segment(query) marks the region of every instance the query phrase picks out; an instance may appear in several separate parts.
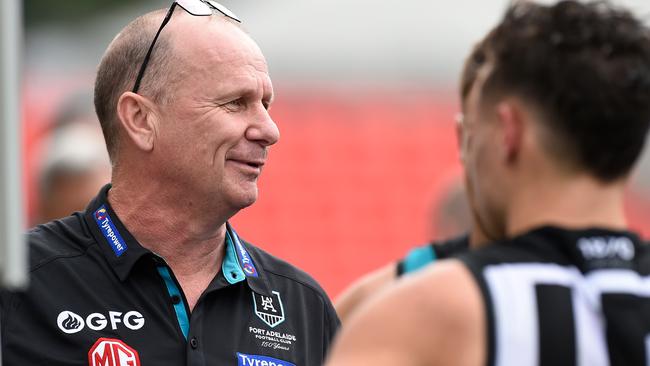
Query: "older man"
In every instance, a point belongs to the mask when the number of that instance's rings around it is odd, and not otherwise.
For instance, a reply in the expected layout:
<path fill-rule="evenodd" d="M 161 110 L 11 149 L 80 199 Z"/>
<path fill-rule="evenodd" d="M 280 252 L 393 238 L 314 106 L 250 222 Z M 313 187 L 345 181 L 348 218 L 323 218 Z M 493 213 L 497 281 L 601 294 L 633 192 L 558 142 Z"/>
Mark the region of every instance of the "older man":
<path fill-rule="evenodd" d="M 460 131 L 469 198 L 477 223 L 490 239 L 498 241 L 434 266 L 406 280 L 374 300 L 349 323 L 335 347 L 328 365 L 465 365 L 527 366 L 538 365 L 647 365 L 650 358 L 648 339 L 650 328 L 650 249 L 627 227 L 623 211 L 624 185 L 643 147 L 650 124 L 650 31 L 629 13 L 603 2 L 589 3 L 566 0 L 550 6 L 515 1 L 500 24 L 480 43 L 468 60 L 463 77 L 463 112 Z"/>
<path fill-rule="evenodd" d="M 307 274 L 240 239 L 227 221 L 240 210 L 257 201 L 257 180 L 267 159 L 268 148 L 279 140 L 279 130 L 267 112 L 274 95 L 265 60 L 257 45 L 240 27 L 238 18 L 214 1 L 177 0 L 167 12 L 159 11 L 144 15 L 126 26 L 111 43 L 98 68 L 95 90 L 95 104 L 113 166 L 112 184 L 104 187 L 84 212 L 35 228 L 28 235 L 31 246 L 31 286 L 26 293 L 2 295 L 2 349 L 5 365 L 243 365 L 320 365 L 339 322 L 325 293 Z"/>

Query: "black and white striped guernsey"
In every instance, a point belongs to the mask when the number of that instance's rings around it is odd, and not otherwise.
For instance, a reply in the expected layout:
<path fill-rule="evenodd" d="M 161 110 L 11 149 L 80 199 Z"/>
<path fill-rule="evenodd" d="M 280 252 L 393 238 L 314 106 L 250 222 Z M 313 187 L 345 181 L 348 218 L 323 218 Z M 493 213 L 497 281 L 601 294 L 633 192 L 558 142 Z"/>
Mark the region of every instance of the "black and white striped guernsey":
<path fill-rule="evenodd" d="M 542 227 L 508 241 L 495 244 L 461 255 L 460 260 L 468 266 L 481 288 L 488 323 L 488 366 L 561 366 L 565 365 L 588 366 L 650 366 L 650 251 L 635 233 L 594 228 L 586 230 L 565 230 L 553 227 Z"/>

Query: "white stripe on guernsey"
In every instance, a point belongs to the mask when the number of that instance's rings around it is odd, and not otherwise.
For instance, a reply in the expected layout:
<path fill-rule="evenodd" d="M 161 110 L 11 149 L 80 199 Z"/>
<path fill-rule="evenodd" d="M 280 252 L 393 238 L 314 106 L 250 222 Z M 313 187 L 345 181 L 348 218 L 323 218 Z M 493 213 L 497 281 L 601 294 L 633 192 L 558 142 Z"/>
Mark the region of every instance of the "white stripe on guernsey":
<path fill-rule="evenodd" d="M 537 306 L 535 286 L 541 284 L 566 286 L 571 288 L 575 321 L 576 325 L 567 325 L 568 329 L 576 329 L 576 365 L 581 366 L 609 366 L 609 361 L 600 301 L 601 294 L 612 292 L 632 293 L 639 296 L 650 297 L 650 277 L 641 277 L 633 271 L 616 269 L 591 271 L 585 278 L 574 266 L 562 266 L 555 264 L 529 263 L 503 264 L 486 266 L 484 272 L 494 309 L 496 339 L 495 366 L 520 366 L 537 365 L 539 358 L 539 336 Z"/>
<path fill-rule="evenodd" d="M 605 366 L 609 365 L 609 360 L 604 321 L 598 296 L 594 300 L 594 291 L 590 291 L 583 286 L 575 285 L 568 285 L 572 287 L 572 303 L 574 314 L 575 325 L 570 324 L 566 326 L 569 331 L 575 331 L 576 352 L 577 366 Z"/>
<path fill-rule="evenodd" d="M 619 269 L 601 270 L 590 272 L 586 277 L 590 282 L 594 283 L 601 293 L 616 292 L 632 293 L 644 297 L 650 297 L 650 277 L 641 277 L 637 274 L 629 270 Z"/>
<path fill-rule="evenodd" d="M 484 271 L 486 281 L 490 289 L 490 294 L 493 305 L 496 336 L 495 366 L 536 365 L 538 358 L 538 327 L 534 288 L 519 268 L 509 265 L 487 266 Z"/>

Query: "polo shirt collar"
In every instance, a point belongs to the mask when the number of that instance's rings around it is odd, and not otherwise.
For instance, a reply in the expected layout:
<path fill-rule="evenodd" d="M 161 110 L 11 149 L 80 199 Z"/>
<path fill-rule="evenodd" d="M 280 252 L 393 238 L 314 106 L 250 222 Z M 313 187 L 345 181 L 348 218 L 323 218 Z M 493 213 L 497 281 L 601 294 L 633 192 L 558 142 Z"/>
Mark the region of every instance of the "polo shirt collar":
<path fill-rule="evenodd" d="M 87 224 L 100 249 L 120 281 L 125 281 L 133 268 L 140 259 L 145 256 L 158 258 L 155 254 L 141 245 L 126 228 L 112 208 L 107 199 L 111 184 L 107 184 L 102 188 L 97 196 L 90 202 L 85 211 L 84 217 Z M 250 250 L 250 245 L 242 241 L 229 223 L 227 222 L 225 253 L 221 268 L 222 275 L 229 284 L 233 285 L 245 280 L 252 290 L 263 295 L 270 295 L 269 287 L 260 261 L 255 253 Z"/>
<path fill-rule="evenodd" d="M 250 250 L 249 244 L 240 239 L 238 235 L 229 223 L 227 223 L 226 238 L 226 246 L 224 258 L 222 265 L 222 272 L 226 280 L 231 284 L 234 284 L 246 280 L 250 288 L 257 293 L 268 296 L 271 295 L 263 267 L 255 252 Z"/>
<path fill-rule="evenodd" d="M 126 228 L 113 210 L 107 199 L 108 192 L 111 187 L 110 183 L 101 188 L 100 192 L 88 205 L 85 212 L 85 219 L 87 224 L 101 251 L 117 276 L 122 281 L 126 280 L 131 270 L 140 259 L 145 256 L 153 256 L 152 252 L 141 246 Z"/>

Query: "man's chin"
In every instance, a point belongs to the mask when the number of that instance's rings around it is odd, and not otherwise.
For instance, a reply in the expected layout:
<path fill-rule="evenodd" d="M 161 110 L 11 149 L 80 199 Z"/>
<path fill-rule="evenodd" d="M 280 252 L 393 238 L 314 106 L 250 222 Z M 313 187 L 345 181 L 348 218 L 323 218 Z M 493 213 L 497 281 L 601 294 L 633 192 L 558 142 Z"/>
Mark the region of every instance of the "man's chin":
<path fill-rule="evenodd" d="M 238 194 L 231 200 L 232 204 L 236 209 L 240 210 L 250 206 L 256 202 L 258 197 L 258 191 L 256 187 L 254 190 L 245 191 Z"/>

